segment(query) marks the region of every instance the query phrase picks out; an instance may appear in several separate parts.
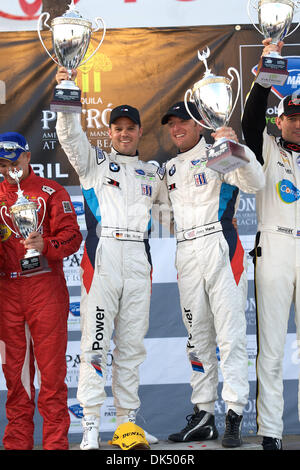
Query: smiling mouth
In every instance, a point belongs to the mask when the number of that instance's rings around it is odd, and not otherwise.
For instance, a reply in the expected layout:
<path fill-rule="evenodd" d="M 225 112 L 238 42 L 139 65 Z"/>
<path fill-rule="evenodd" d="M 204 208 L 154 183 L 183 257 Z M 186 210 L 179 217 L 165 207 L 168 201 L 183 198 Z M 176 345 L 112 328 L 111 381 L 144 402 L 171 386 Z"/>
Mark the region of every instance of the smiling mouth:
<path fill-rule="evenodd" d="M 175 138 L 181 138 L 185 136 L 185 134 L 177 134 L 176 133 Z"/>

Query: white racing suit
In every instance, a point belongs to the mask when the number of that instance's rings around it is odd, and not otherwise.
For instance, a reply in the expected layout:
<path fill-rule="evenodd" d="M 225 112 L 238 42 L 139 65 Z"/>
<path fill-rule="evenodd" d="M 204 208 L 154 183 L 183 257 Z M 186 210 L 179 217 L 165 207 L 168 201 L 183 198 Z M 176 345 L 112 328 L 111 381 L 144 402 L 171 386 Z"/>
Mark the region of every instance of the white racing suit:
<path fill-rule="evenodd" d="M 300 339 L 300 214 L 299 206 L 300 189 L 300 170 L 296 160 L 300 153 L 286 151 L 278 144 L 275 138 L 264 133 L 264 167 L 266 178 L 266 189 L 257 194 L 258 231 L 256 240 L 255 277 L 257 312 L 258 344 L 257 372 L 258 376 L 257 407 L 258 434 L 281 439 L 283 430 L 283 383 L 282 368 L 289 315 L 292 302 L 294 301 L 298 344 Z"/>
<path fill-rule="evenodd" d="M 262 165 L 266 180 L 265 188 L 256 194 L 256 207 L 258 224 L 254 254 L 257 319 L 257 419 L 259 435 L 281 439 L 283 431 L 283 412 L 284 408 L 283 391 L 283 359 L 291 304 L 294 303 L 298 345 L 300 338 L 300 210 L 299 206 L 300 188 L 299 146 L 268 134 L 266 128 L 266 112 L 270 88 L 265 88 L 255 83 L 246 101 L 242 123 L 243 130 L 247 144 L 255 151 L 257 159 Z M 300 417 L 300 388 L 298 382 L 298 414 Z M 297 354 L 297 345 L 295 345 L 295 357 Z"/>
<path fill-rule="evenodd" d="M 145 360 L 146 353 L 143 341 L 148 328 L 151 287 L 151 278 L 152 268 L 149 247 L 148 233 L 150 228 L 152 207 L 155 201 L 160 202 L 168 209 L 168 194 L 163 176 L 155 165 L 139 160 L 137 156 L 124 156 L 113 151 L 109 154 L 91 146 L 76 115 L 58 113 L 57 134 L 62 147 L 79 176 L 85 202 L 85 213 L 88 232 L 82 261 L 81 328 L 82 332 L 80 376 L 78 390 L 78 398 L 84 409 L 84 414 L 100 415 L 100 406 L 106 398 L 104 387 L 106 383 L 107 358 L 113 331 L 115 348 L 113 352 L 112 385 L 115 407 L 125 409 L 137 409 L 140 405 L 138 394 L 139 378 L 138 367 Z"/>
<path fill-rule="evenodd" d="M 206 167 L 206 144 L 203 136 L 196 146 L 172 159 L 166 165 L 167 184 L 174 214 L 177 241 L 176 264 L 183 320 L 188 332 L 187 352 L 192 368 L 191 384 L 192 388 L 192 403 L 198 405 L 199 409 L 214 413 L 214 404 L 217 399 L 218 373 L 217 347 L 220 355 L 220 364 L 224 382 L 222 396 L 228 407 L 241 415 L 248 398 L 249 389 L 248 380 L 248 360 L 246 346 L 246 330 L 245 309 L 247 289 L 246 256 L 237 233 L 232 223 L 238 200 L 239 188 L 243 191 L 253 193 L 263 187 L 265 179 L 260 165 L 251 151 L 245 147 L 246 155 L 251 161 L 245 166 L 223 175 Z"/>

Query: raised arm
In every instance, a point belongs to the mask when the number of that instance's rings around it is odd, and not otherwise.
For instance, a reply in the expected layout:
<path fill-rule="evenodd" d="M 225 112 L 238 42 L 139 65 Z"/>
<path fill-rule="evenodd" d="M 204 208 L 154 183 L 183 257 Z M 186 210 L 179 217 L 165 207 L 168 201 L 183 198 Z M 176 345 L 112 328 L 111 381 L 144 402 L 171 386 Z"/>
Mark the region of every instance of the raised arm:
<path fill-rule="evenodd" d="M 56 130 L 59 141 L 71 164 L 79 176 L 82 184 L 87 190 L 94 182 L 94 178 L 96 174 L 97 163 L 102 156 L 98 153 L 102 153 L 99 149 L 95 149 L 90 143 L 86 135 L 81 126 L 80 117 L 77 113 L 69 113 L 57 112 L 57 119 Z M 62 80 L 67 77 L 65 68 L 60 67 L 56 76 L 58 84 Z"/>
<path fill-rule="evenodd" d="M 265 117 L 268 103 L 268 99 L 271 88 L 270 87 L 266 87 L 254 82 L 248 95 L 245 104 L 244 112 L 242 118 L 242 129 L 246 144 L 254 153 L 257 159 L 262 165 L 264 164 L 263 153 L 263 136 L 266 125 Z M 283 46 L 283 42 L 279 42 L 278 45 L 271 44 L 271 39 L 265 39 L 263 42 L 264 48 L 261 56 L 266 56 L 272 51 L 276 51 L 280 53 Z"/>

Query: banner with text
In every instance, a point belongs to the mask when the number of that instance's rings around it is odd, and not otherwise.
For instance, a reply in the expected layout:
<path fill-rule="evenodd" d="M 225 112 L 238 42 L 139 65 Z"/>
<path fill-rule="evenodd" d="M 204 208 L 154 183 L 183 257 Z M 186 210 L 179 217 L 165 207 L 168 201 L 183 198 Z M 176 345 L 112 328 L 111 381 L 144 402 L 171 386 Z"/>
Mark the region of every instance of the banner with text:
<path fill-rule="evenodd" d="M 203 77 L 204 69 L 196 54 L 209 46 L 211 53 L 207 64 L 214 74 L 226 76 L 228 68 L 232 66 L 239 70 L 241 77 L 241 95 L 230 122 L 242 141 L 240 121 L 244 102 L 254 77 L 262 47 L 262 38 L 249 24 L 238 29 L 233 26 L 223 25 L 212 27 L 109 29 L 98 53 L 78 71 L 77 83 L 82 91 L 82 125 L 91 143 L 108 152 L 111 144 L 108 132 L 109 110 L 120 104 L 131 104 L 140 110 L 144 132 L 139 149 L 140 157 L 145 160 L 155 160 L 161 164 L 177 153 L 161 123 L 162 116 L 173 103 L 183 99 L 186 90 Z M 46 54 L 35 31 L 0 33 L 0 40 L 2 59 L 0 65 L 0 132 L 19 131 L 28 139 L 32 155 L 32 167 L 37 174 L 57 181 L 66 187 L 72 197 L 81 230 L 86 235 L 83 200 L 77 176 L 59 145 L 55 131 L 56 113 L 49 110 L 55 84 L 56 65 Z M 186 331 L 182 323 L 177 285 L 177 274 L 174 266 L 175 240 L 168 237 L 160 238 L 160 230 L 150 239 L 154 269 L 149 332 L 145 341 L 148 356 L 141 369 L 141 411 L 148 430 L 162 438 L 182 427 L 185 415 L 191 412 L 189 380 L 191 373 L 185 354 Z M 69 339 L 67 355 L 70 414 L 72 418 L 71 435 L 79 434 L 82 411 L 76 398 L 80 357 L 80 282 L 79 267 L 83 251 L 83 244 L 78 252 L 64 260 L 64 268 L 70 294 Z M 255 391 L 256 325 L 252 259 L 248 257 L 248 295 L 246 312 L 248 341 L 250 396 L 245 412 L 243 432 L 247 434 L 255 433 Z M 284 417 L 286 433 L 296 433 L 298 424 L 297 409 L 297 380 L 299 372 L 295 327 L 292 314 L 288 330 L 284 362 L 285 391 L 288 395 Z M 270 131 L 277 134 L 275 120 L 279 98 L 300 88 L 300 30 L 287 39 L 283 54 L 288 60 L 289 78 L 284 86 L 273 87 L 265 120 Z M 247 254 L 253 248 L 256 229 L 255 195 L 242 194 L 237 215 L 239 232 Z M 107 386 L 108 401 L 103 409 L 103 432 L 114 431 L 115 417 L 109 375 Z M 220 431 L 224 423 L 223 414 L 224 406 L 221 397 L 216 405 L 217 421 Z M 100 38 L 100 33 L 94 33 L 87 55 L 91 54 Z M 43 32 L 45 43 L 52 54 L 50 32 Z M 0 422 L 5 421 L 4 409 L 0 410 Z M 113 360 L 113 342 L 107 364 Z M 1 376 L 0 390 L 5 391 L 5 383 Z M 210 134 L 207 130 L 205 137 L 211 142 Z M 234 97 L 237 84 L 233 83 Z M 182 411 L 174 413 L 179 405 Z"/>

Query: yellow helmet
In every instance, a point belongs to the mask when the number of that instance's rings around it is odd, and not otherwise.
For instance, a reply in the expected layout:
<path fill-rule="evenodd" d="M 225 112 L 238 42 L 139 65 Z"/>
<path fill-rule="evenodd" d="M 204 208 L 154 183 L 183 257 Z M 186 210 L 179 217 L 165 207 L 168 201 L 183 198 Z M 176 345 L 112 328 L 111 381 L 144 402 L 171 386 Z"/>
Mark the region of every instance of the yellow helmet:
<path fill-rule="evenodd" d="M 112 441 L 109 441 L 109 444 L 113 445 L 117 445 L 123 450 L 129 450 L 134 448 L 137 449 L 151 449 L 146 439 L 144 430 L 142 428 L 131 422 L 127 422 L 118 426 L 114 434 Z"/>

